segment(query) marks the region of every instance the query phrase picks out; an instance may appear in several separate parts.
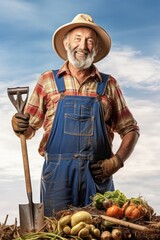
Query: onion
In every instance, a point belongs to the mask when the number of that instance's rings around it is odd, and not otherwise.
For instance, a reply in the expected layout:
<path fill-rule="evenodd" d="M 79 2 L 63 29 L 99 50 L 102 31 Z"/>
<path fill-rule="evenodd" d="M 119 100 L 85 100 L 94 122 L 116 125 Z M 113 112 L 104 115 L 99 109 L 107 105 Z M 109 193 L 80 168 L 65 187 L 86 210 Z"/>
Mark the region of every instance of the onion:
<path fill-rule="evenodd" d="M 106 199 L 103 201 L 103 207 L 106 209 L 112 206 L 113 203 L 112 200 Z"/>
<path fill-rule="evenodd" d="M 146 216 L 148 212 L 146 207 L 141 205 L 138 205 L 138 209 L 139 209 L 142 216 Z"/>
<path fill-rule="evenodd" d="M 113 205 L 106 210 L 106 215 L 112 217 L 118 218 L 122 218 L 123 216 L 123 211 L 121 207 L 120 209 L 120 207 L 116 205 Z"/>
<path fill-rule="evenodd" d="M 102 232 L 101 236 L 101 240 L 111 240 L 112 238 L 112 236 L 110 232 L 109 231 L 105 231 L 103 232 Z"/>
<path fill-rule="evenodd" d="M 125 210 L 125 217 L 126 217 L 130 220 L 135 220 L 141 217 L 141 213 L 139 209 L 138 209 L 136 205 L 129 205 Z"/>
<path fill-rule="evenodd" d="M 86 211 L 78 211 L 72 215 L 71 218 L 71 225 L 72 227 L 76 225 L 81 222 L 87 223 L 88 224 L 92 224 L 93 221 L 92 218 L 91 214 Z"/>
<path fill-rule="evenodd" d="M 122 240 L 122 231 L 119 229 L 113 229 L 112 232 L 112 238 L 115 240 Z"/>

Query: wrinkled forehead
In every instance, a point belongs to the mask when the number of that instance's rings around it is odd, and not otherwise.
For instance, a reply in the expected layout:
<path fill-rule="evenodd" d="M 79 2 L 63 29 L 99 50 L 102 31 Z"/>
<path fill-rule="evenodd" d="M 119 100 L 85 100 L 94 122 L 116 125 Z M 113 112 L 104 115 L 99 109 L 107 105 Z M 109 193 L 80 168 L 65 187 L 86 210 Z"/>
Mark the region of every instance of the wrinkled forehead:
<path fill-rule="evenodd" d="M 88 34 L 90 37 L 97 38 L 97 33 L 94 31 L 95 30 L 89 27 L 77 27 L 73 29 L 68 32 L 67 35 L 69 34 L 78 35 Z"/>

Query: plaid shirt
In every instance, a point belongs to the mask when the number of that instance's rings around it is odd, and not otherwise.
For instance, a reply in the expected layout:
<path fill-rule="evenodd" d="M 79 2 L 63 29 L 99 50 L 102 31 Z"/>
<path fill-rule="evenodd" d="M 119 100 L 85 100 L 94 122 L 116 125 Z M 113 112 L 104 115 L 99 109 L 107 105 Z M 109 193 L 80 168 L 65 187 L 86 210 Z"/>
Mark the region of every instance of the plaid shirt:
<path fill-rule="evenodd" d="M 44 130 L 44 134 L 39 146 L 39 152 L 43 157 L 45 154 L 45 147 L 50 134 L 56 111 L 58 102 L 60 95 L 57 89 L 52 71 L 47 71 L 40 75 L 40 76 L 32 94 L 24 112 L 28 112 L 30 115 L 30 125 L 34 131 L 32 137 L 33 137 L 36 131 L 43 125 Z M 112 141 L 114 136 L 114 132 L 116 132 L 122 137 L 127 133 L 131 131 L 135 131 L 139 132 L 139 128 L 136 122 L 127 106 L 119 86 L 116 80 L 110 75 L 107 85 L 105 96 L 102 97 L 102 103 L 104 114 L 105 121 L 107 130 L 108 130 L 111 147 L 112 147 Z M 97 83 L 102 80 L 97 68 L 93 64 L 91 74 L 84 79 L 84 82 L 81 84 L 72 76 L 68 68 L 68 63 L 66 62 L 59 71 L 58 74 L 62 74 L 64 78 L 65 86 L 66 90 L 65 95 L 97 96 L 96 91 L 97 87 Z"/>

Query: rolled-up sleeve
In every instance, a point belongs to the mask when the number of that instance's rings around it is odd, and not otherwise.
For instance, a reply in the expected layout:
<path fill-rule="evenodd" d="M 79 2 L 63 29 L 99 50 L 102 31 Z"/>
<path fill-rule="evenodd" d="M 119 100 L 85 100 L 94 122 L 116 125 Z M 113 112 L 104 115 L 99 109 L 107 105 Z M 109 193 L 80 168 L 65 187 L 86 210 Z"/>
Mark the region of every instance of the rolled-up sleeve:
<path fill-rule="evenodd" d="M 127 105 L 121 90 L 119 85 L 117 81 L 112 77 L 110 77 L 110 79 L 108 83 L 107 94 L 111 100 L 112 105 L 111 126 L 113 131 L 118 133 L 121 137 L 122 139 L 128 132 L 132 131 L 136 131 L 138 135 L 139 133 L 139 127 L 137 124 L 137 122 L 133 116 L 133 115 Z"/>

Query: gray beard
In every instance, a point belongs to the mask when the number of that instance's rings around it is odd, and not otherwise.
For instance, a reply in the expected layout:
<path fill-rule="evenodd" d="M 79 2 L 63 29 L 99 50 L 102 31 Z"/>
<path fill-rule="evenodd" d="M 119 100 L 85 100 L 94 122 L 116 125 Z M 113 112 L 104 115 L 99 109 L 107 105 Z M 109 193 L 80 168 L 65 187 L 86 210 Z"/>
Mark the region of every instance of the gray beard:
<path fill-rule="evenodd" d="M 89 53 L 86 59 L 84 60 L 79 60 L 75 59 L 74 54 L 75 50 L 71 50 L 71 48 L 69 44 L 68 43 L 67 55 L 69 62 L 75 67 L 81 70 L 89 68 L 92 64 L 96 55 L 96 52 L 94 48 L 90 54 Z"/>

